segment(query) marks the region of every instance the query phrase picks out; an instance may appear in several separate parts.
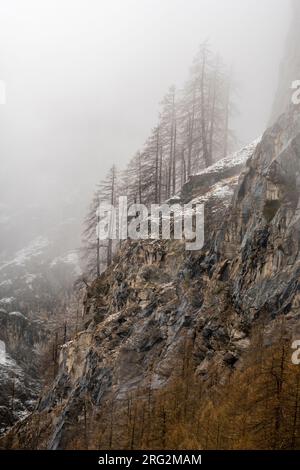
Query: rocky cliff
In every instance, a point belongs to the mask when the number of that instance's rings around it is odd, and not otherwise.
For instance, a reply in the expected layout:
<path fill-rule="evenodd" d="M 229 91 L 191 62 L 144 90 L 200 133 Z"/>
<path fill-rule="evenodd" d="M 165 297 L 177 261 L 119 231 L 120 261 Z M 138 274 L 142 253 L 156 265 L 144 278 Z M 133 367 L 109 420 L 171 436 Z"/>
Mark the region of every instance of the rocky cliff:
<path fill-rule="evenodd" d="M 292 336 L 296 335 L 300 324 L 299 291 L 300 260 L 299 256 L 300 204 L 300 111 L 295 107 L 281 117 L 275 125 L 266 131 L 261 141 L 242 152 L 243 159 L 234 159 L 232 166 L 225 160 L 217 173 L 213 168 L 191 179 L 183 189 L 182 200 L 200 198 L 205 204 L 205 216 L 209 229 L 206 233 L 206 244 L 200 252 L 186 252 L 184 243 L 167 241 L 137 242 L 128 241 L 124 243 L 113 264 L 88 290 L 85 301 L 85 328 L 61 349 L 58 373 L 48 392 L 43 395 L 34 413 L 11 430 L 1 441 L 2 447 L 59 449 L 71 447 L 87 416 L 101 415 L 101 408 L 113 395 L 115 403 L 121 403 L 129 394 L 147 387 L 153 390 L 162 388 L 179 373 L 179 365 L 187 340 L 192 344 L 189 354 L 193 357 L 193 373 L 204 382 L 214 368 L 222 369 L 222 382 L 232 370 L 238 369 L 248 351 L 252 330 L 262 321 L 269 332 L 268 342 L 272 342 L 272 330 L 277 318 L 284 316 Z"/>

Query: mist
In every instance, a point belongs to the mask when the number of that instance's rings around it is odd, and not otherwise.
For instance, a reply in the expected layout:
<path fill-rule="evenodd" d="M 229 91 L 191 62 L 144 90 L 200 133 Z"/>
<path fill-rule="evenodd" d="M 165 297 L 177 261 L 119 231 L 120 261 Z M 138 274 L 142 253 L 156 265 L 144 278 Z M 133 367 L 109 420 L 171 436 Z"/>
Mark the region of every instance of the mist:
<path fill-rule="evenodd" d="M 37 450 L 68 450 L 65 461 L 77 468 L 82 459 L 103 463 L 133 466 L 140 463 L 178 464 L 220 461 L 218 450 L 229 464 L 245 459 L 261 460 L 260 448 L 269 460 L 287 459 L 300 449 L 300 285 L 299 281 L 300 199 L 300 0 L 0 0 L 0 449 L 11 461 L 17 449 L 30 450 L 15 457 L 20 467 L 29 456 L 31 469 L 41 460 Z M 64 452 L 45 453 L 48 462 L 63 464 Z"/>
<path fill-rule="evenodd" d="M 209 39 L 212 49 L 222 55 L 225 62 L 233 67 L 234 78 L 238 86 L 235 101 L 240 113 L 230 122 L 241 145 L 250 142 L 264 131 L 267 124 L 277 83 L 278 71 L 290 18 L 289 3 L 285 0 L 114 0 L 108 1 L 58 0 L 14 0 L 7 2 L 1 0 L 0 5 L 0 78 L 6 82 L 6 104 L 0 106 L 0 151 L 1 159 L 0 202 L 20 210 L 27 205 L 41 205 L 58 207 L 62 200 L 74 200 L 85 206 L 96 184 L 104 175 L 112 163 L 123 166 L 137 149 L 141 147 L 156 122 L 160 101 L 171 84 L 181 87 L 187 77 L 189 67 L 200 43 Z"/>

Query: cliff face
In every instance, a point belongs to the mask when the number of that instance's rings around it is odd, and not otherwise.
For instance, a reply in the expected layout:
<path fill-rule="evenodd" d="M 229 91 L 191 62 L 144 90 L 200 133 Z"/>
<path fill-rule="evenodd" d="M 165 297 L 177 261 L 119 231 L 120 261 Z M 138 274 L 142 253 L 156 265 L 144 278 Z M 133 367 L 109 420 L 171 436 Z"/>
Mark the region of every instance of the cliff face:
<path fill-rule="evenodd" d="M 125 242 L 114 263 L 89 289 L 85 301 L 86 329 L 62 347 L 58 375 L 48 391 L 41 399 L 35 412 L 14 428 L 1 440 L 2 447 L 25 448 L 31 447 L 57 449 L 71 446 L 86 416 L 87 402 L 92 415 L 112 396 L 120 403 L 129 393 L 147 386 L 158 390 L 179 373 L 179 360 L 187 340 L 191 342 L 195 374 L 204 382 L 214 367 L 222 368 L 224 381 L 230 370 L 238 368 L 249 347 L 251 331 L 260 320 L 267 326 L 271 343 L 273 326 L 277 317 L 283 315 L 286 319 L 288 327 L 296 336 L 300 321 L 300 288 L 299 284 L 300 268 L 299 248 L 300 214 L 300 114 L 295 107 L 265 133 L 260 143 L 244 150 L 244 164 L 237 171 L 227 168 L 218 181 L 214 168 L 191 179 L 183 190 L 182 197 L 185 202 L 190 196 L 205 202 L 206 218 L 209 229 L 204 248 L 199 252 L 186 252 L 184 243 L 163 241 Z M 210 181 L 205 191 L 197 195 L 198 180 Z"/>
<path fill-rule="evenodd" d="M 298 278 L 299 274 L 299 201 L 300 179 L 299 167 L 300 157 L 299 110 L 295 108 L 289 113 L 282 116 L 274 127 L 267 131 L 253 158 L 249 163 L 247 171 L 233 200 L 233 209 L 216 243 L 219 256 L 227 259 L 229 276 L 231 280 L 232 294 L 235 308 L 243 314 L 247 313 L 250 319 L 256 318 L 263 310 L 271 319 L 283 312 L 291 317 L 297 313 L 299 294 Z"/>

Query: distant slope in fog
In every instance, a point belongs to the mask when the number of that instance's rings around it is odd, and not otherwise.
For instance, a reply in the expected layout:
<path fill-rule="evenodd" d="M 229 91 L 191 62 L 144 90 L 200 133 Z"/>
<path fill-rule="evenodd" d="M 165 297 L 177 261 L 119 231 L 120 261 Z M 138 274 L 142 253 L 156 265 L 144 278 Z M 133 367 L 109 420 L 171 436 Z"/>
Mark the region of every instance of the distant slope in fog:
<path fill-rule="evenodd" d="M 293 81 L 300 80 L 300 0 L 292 0 L 291 4 L 292 24 L 291 28 L 290 28 L 286 43 L 286 53 L 280 67 L 280 70 L 278 87 L 274 102 L 270 121 L 270 125 L 272 125 L 280 115 L 284 112 L 291 101 L 292 92 L 291 87 Z"/>

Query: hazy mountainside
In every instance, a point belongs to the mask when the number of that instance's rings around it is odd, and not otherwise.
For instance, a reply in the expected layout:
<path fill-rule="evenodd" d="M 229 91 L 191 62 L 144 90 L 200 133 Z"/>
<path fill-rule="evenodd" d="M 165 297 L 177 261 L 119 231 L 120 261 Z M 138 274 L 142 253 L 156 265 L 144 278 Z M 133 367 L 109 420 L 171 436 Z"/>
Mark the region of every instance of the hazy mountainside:
<path fill-rule="evenodd" d="M 41 383 L 39 366 L 40 356 L 37 349 L 39 345 L 46 341 L 49 332 L 45 329 L 45 325 L 40 321 L 31 321 L 19 312 L 13 312 L 9 313 L 1 307 L 0 312 L 0 414 L 0 432 L 5 430 L 33 410 L 38 396 L 41 390 Z"/>
<path fill-rule="evenodd" d="M 11 246 L 7 246 L 0 259 L 0 418 L 0 432 L 21 418 L 0 440 L 0 448 L 51 449 L 83 448 L 87 449 L 184 448 L 215 449 L 300 449 L 300 367 L 292 364 L 292 340 L 300 338 L 300 108 L 290 104 L 290 84 L 299 72 L 298 46 L 300 9 L 298 1 L 293 1 L 294 16 L 274 107 L 271 126 L 260 139 L 234 154 L 201 171 L 193 163 L 203 142 L 203 129 L 197 128 L 198 147 L 194 147 L 189 125 L 187 135 L 191 153 L 190 167 L 196 174 L 188 176 L 183 153 L 184 176 L 180 196 L 171 198 L 180 182 L 176 179 L 181 170 L 175 166 L 176 128 L 173 91 L 167 129 L 171 121 L 171 136 L 164 148 L 167 180 L 163 197 L 171 203 L 199 202 L 205 204 L 205 245 L 201 251 L 187 252 L 184 241 L 123 241 L 106 271 L 87 286 L 83 306 L 83 322 L 78 322 L 80 299 L 72 306 L 71 285 L 78 273 L 74 239 L 78 230 L 78 220 L 62 218 L 59 223 L 55 217 L 45 231 L 32 225 L 27 237 L 28 247 L 19 246 L 16 224 L 2 206 L 0 222 L 6 233 L 12 233 Z M 146 189 L 150 202 L 157 200 L 157 190 L 162 182 L 162 174 L 148 184 L 153 162 L 159 176 L 159 127 L 154 130 L 148 153 L 136 157 L 128 177 L 134 188 L 134 197 Z M 59 312 L 67 317 L 69 309 L 73 311 L 59 338 L 54 327 Z M 37 371 L 41 364 L 48 373 L 48 387 L 42 391 Z M 40 350 L 46 345 L 50 345 L 45 365 Z M 150 171 L 148 155 L 152 155 Z"/>
<path fill-rule="evenodd" d="M 286 42 L 286 53 L 282 62 L 280 69 L 278 88 L 275 98 L 271 115 L 270 124 L 274 124 L 276 120 L 285 110 L 289 105 L 291 101 L 292 92 L 291 87 L 293 82 L 300 79 L 300 4 L 298 0 L 292 0 L 291 5 L 291 10 L 292 22 Z"/>
<path fill-rule="evenodd" d="M 12 246 L 18 247 L 18 241 L 11 240 L 11 254 L 0 264 L 0 321 L 1 327 L 0 340 L 5 345 L 6 351 L 1 362 L 1 426 L 4 430 L 31 410 L 41 389 L 41 381 L 38 377 L 37 368 L 42 359 L 39 349 L 43 349 L 52 340 L 55 330 L 59 309 L 66 310 L 70 301 L 69 292 L 76 275 L 78 275 L 78 255 L 76 251 L 66 251 L 70 244 L 65 235 L 65 229 L 75 228 L 72 219 L 67 223 L 55 225 L 56 231 L 48 236 L 37 236 L 41 226 L 33 227 L 29 237 L 30 241 L 27 247 L 13 252 Z M 207 204 L 214 216 L 215 224 L 219 223 L 219 218 L 229 204 L 241 171 L 248 157 L 254 152 L 255 143 L 232 156 L 219 162 L 198 175 L 191 177 L 182 192 L 182 202 L 193 200 Z M 20 222 L 14 219 L 7 225 L 8 220 L 2 209 L 2 222 L 5 229 L 14 232 L 16 224 Z M 36 219 L 36 208 L 27 212 L 27 218 Z M 74 325 L 68 324 L 68 332 L 73 329 Z M 92 313 L 87 318 L 92 318 Z M 124 272 L 128 269 L 124 266 Z"/>
<path fill-rule="evenodd" d="M 61 245 L 59 240 L 49 240 L 49 238 L 40 236 L 35 238 L 24 248 L 16 252 L 9 258 L 0 262 L 0 306 L 10 311 L 19 310 L 27 314 L 37 316 L 41 313 L 53 311 L 57 304 L 59 297 L 66 294 L 72 288 L 72 283 L 80 273 L 78 250 L 74 246 L 73 250 L 65 248 Z"/>
<path fill-rule="evenodd" d="M 78 212 L 76 205 L 63 204 L 59 213 L 38 205 L 29 207 L 23 212 L 13 212 L 8 206 L 0 205 L 0 233 L 1 241 L 0 264 L 0 340 L 5 351 L 0 362 L 1 373 L 0 382 L 0 432 L 10 426 L 33 409 L 41 389 L 42 381 L 40 366 L 42 350 L 53 335 L 60 316 L 63 311 L 67 323 L 66 306 L 70 304 L 74 281 L 80 273 L 78 249 L 79 244 L 80 222 L 74 214 Z"/>
<path fill-rule="evenodd" d="M 181 345 L 184 326 L 193 327 L 190 315 L 194 312 L 193 303 L 200 306 L 202 300 L 197 299 L 198 293 L 199 281 L 189 288 L 183 301 L 179 302 L 179 284 L 187 282 L 185 268 L 187 254 L 182 244 L 157 241 L 152 243 L 142 242 L 136 243 L 126 242 L 119 255 L 119 259 L 88 291 L 85 301 L 85 316 L 86 330 L 82 332 L 68 344 L 64 345 L 59 360 L 59 371 L 53 387 L 41 400 L 41 409 L 50 408 L 67 393 L 67 412 L 73 414 L 74 401 L 81 400 L 86 388 L 91 389 L 97 407 L 116 384 L 112 380 L 119 382 L 118 394 L 122 395 L 149 380 L 146 365 L 152 369 L 163 349 L 166 355 L 160 367 L 166 371 L 152 378 L 154 388 L 165 382 L 173 369 L 174 351 Z M 256 144 L 254 143 L 236 154 L 231 158 L 227 158 L 196 176 L 191 177 L 182 190 L 182 201 L 205 202 L 209 215 L 209 231 L 219 226 L 223 215 L 229 205 L 240 174 L 248 159 L 254 151 Z M 64 412 L 57 427 L 47 429 L 52 432 L 51 442 L 45 443 L 45 447 L 57 448 L 61 446 L 65 425 Z M 113 380 L 113 373 L 118 375 Z"/>
<path fill-rule="evenodd" d="M 80 272 L 78 248 L 80 243 L 81 217 L 77 215 L 78 209 L 74 200 L 72 204 L 62 202 L 62 206 L 58 212 L 39 205 L 29 207 L 21 213 L 10 212 L 8 206 L 2 206 L 0 214 L 1 241 L 0 262 L 0 306 L 9 312 L 18 311 L 35 319 L 42 315 L 53 312 L 64 297 L 68 297 L 74 281 Z"/>
<path fill-rule="evenodd" d="M 299 322 L 299 272 L 300 120 L 299 112 L 295 107 L 265 133 L 255 150 L 251 147 L 243 153 L 250 157 L 241 176 L 232 201 L 224 204 L 223 196 L 229 197 L 226 190 L 218 195 L 208 186 L 206 212 L 208 235 L 204 249 L 194 253 L 186 252 L 183 242 L 125 242 L 112 266 L 88 290 L 85 302 L 86 328 L 61 348 L 58 375 L 49 390 L 42 398 L 35 413 L 12 430 L 2 441 L 3 447 L 67 448 L 85 443 L 88 447 L 107 446 L 109 437 L 102 427 L 105 407 L 111 402 L 117 411 L 131 394 L 150 387 L 152 391 L 163 388 L 179 376 L 186 342 L 190 342 L 189 351 L 195 376 L 204 384 L 216 369 L 221 384 L 235 370 L 239 370 L 243 365 L 256 325 L 262 325 L 266 344 L 272 344 L 272 331 L 277 330 L 278 318 L 285 317 L 290 336 L 297 333 Z M 111 446 L 127 446 L 126 441 L 122 442 L 115 436 Z M 205 449 L 204 436 L 200 435 L 198 445 Z M 192 188 L 193 177 L 188 184 L 193 198 L 197 195 Z M 222 180 L 213 183 L 223 185 Z M 208 180 L 211 173 L 206 170 Z"/>

